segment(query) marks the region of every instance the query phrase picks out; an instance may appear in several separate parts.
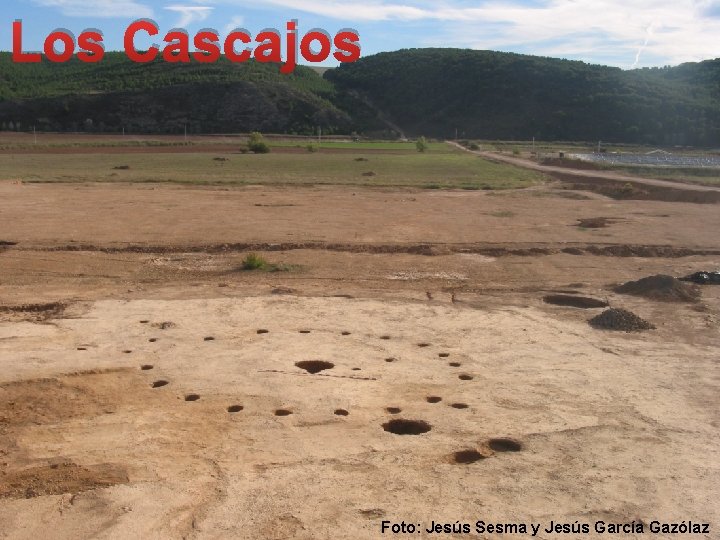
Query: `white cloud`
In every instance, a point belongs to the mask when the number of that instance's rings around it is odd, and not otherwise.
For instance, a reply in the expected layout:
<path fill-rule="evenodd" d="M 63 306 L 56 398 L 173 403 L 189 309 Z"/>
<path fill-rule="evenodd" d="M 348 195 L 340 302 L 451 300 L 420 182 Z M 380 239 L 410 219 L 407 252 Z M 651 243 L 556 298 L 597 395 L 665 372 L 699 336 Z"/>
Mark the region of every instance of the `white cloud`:
<path fill-rule="evenodd" d="M 360 4 L 346 0 L 266 0 L 265 4 L 340 20 L 347 26 L 354 22 L 411 21 L 435 21 L 440 24 L 424 40 L 425 45 L 472 47 L 485 49 L 526 50 L 534 54 L 585 55 L 590 59 L 599 57 L 598 49 L 608 49 L 607 44 L 612 44 L 613 54 L 625 68 L 641 62 L 641 57 L 660 59 L 665 63 L 676 63 L 717 57 L 720 53 L 717 47 L 717 37 L 720 33 L 720 16 L 712 17 L 707 13 L 720 12 L 720 3 L 715 0 L 551 0 L 526 7 L 519 1 L 493 0 L 468 4 L 461 0 L 420 0 L 404 3 L 374 0 Z M 246 3 L 238 0 L 225 0 L 226 3 Z"/>
<path fill-rule="evenodd" d="M 132 0 L 34 0 L 36 3 L 45 7 L 52 7 L 60 9 L 61 13 L 66 16 L 72 17 L 133 18 L 151 18 L 153 15 L 153 11 L 150 7 Z"/>
<path fill-rule="evenodd" d="M 229 22 L 226 25 L 224 29 L 224 33 L 227 34 L 237 28 L 241 28 L 244 23 L 244 18 L 241 16 L 233 16 Z"/>
<path fill-rule="evenodd" d="M 174 5 L 170 6 L 167 6 L 163 9 L 179 13 L 181 17 L 175 26 L 178 27 L 185 27 L 193 23 L 206 20 L 214 8 L 207 6 L 195 6 Z"/>

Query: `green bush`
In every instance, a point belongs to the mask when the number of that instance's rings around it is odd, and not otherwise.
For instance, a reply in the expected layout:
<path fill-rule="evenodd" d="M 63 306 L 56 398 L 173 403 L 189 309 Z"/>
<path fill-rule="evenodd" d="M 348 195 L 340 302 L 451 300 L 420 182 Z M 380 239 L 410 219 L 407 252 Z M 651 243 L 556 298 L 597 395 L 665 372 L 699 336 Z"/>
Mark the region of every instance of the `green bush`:
<path fill-rule="evenodd" d="M 270 152 L 270 148 L 264 139 L 261 133 L 257 132 L 252 132 L 249 137 L 248 148 L 251 152 L 258 154 L 265 154 Z"/>
<path fill-rule="evenodd" d="M 423 136 L 422 136 L 416 140 L 416 148 L 418 152 L 424 153 L 428 148 L 427 139 Z"/>
<path fill-rule="evenodd" d="M 268 264 L 264 257 L 255 253 L 250 253 L 243 259 L 242 266 L 243 270 L 254 270 L 265 269 L 268 265 Z"/>

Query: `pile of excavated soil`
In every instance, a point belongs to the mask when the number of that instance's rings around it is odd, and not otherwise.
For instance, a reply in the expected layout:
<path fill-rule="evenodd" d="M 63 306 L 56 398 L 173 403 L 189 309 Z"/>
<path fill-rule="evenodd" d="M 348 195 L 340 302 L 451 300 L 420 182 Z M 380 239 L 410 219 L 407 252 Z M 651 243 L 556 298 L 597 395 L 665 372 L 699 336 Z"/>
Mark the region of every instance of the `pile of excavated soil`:
<path fill-rule="evenodd" d="M 623 309 L 615 308 L 611 308 L 596 316 L 588 321 L 591 326 L 597 329 L 613 330 L 629 332 L 648 330 L 655 329 L 654 325 L 631 312 Z"/>
<path fill-rule="evenodd" d="M 700 295 L 699 291 L 694 287 L 684 283 L 674 277 L 667 275 L 654 275 L 635 281 L 631 281 L 619 286 L 614 289 L 617 293 L 644 297 L 649 299 L 668 302 L 698 302 Z"/>

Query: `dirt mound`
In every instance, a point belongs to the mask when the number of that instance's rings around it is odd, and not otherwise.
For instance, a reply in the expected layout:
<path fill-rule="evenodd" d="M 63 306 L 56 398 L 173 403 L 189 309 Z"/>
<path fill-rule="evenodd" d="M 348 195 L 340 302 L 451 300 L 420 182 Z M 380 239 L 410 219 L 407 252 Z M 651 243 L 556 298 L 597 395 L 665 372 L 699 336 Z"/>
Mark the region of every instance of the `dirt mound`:
<path fill-rule="evenodd" d="M 597 329 L 613 330 L 629 332 L 648 330 L 655 329 L 654 325 L 631 312 L 623 309 L 615 308 L 611 308 L 596 316 L 588 321 L 591 326 Z"/>
<path fill-rule="evenodd" d="M 715 204 L 720 203 L 720 191 L 698 190 L 690 188 L 675 187 L 647 184 L 629 181 L 620 181 L 599 176 L 578 177 L 577 175 L 553 171 L 550 175 L 564 183 L 564 188 L 576 191 L 588 191 L 604 195 L 617 200 L 648 200 L 672 202 L 681 202 L 701 204 Z"/>
<path fill-rule="evenodd" d="M 654 275 L 635 281 L 630 281 L 613 289 L 618 293 L 644 297 L 654 300 L 670 302 L 697 302 L 700 296 L 699 291 L 694 287 L 684 283 L 674 277 L 667 275 Z"/>
<path fill-rule="evenodd" d="M 46 465 L 9 473 L 0 476 L 0 498 L 29 498 L 47 495 L 58 495 L 66 493 L 76 493 L 123 483 L 127 483 L 129 479 L 126 471 L 120 467 L 107 464 L 103 464 L 85 467 L 69 462 L 65 463 Z"/>
<path fill-rule="evenodd" d="M 31 424 L 40 425 L 50 424 L 67 419 L 96 416 L 115 409 L 109 400 L 98 395 L 79 380 L 75 381 L 72 377 L 63 377 L 63 380 L 53 379 L 42 379 L 5 383 L 0 386 L 0 424 L 7 426 L 14 426 Z"/>

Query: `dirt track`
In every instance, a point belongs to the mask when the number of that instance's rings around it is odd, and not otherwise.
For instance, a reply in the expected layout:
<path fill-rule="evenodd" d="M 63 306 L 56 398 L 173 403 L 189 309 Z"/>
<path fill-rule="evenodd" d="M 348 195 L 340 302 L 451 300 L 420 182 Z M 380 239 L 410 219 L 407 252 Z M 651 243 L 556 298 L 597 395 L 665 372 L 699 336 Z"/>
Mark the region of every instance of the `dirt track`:
<path fill-rule="evenodd" d="M 469 150 L 461 145 L 452 141 L 446 141 L 451 145 L 468 152 L 490 159 L 546 173 L 552 176 L 585 178 L 590 179 L 598 179 L 622 182 L 628 182 L 683 191 L 696 191 L 714 193 L 720 193 L 720 187 L 693 184 L 669 181 L 622 174 L 609 171 L 578 169 L 545 165 L 526 159 L 504 155 L 496 152 L 478 151 Z"/>
<path fill-rule="evenodd" d="M 610 522 L 691 520 L 713 523 L 712 534 L 693 538 L 718 537 L 718 428 L 720 287 L 703 287 L 700 302 L 671 304 L 613 293 L 614 284 L 657 273 L 680 275 L 720 265 L 720 214 L 714 205 L 649 201 L 622 201 L 546 187 L 504 193 L 344 188 L 201 188 L 117 185 L 28 185 L 0 182 L 0 529 L 4 538 L 101 538 L 381 539 L 381 521 L 438 522 Z M 586 321 L 603 310 L 555 306 L 542 301 L 547 294 L 582 295 L 634 311 L 658 329 L 633 335 L 595 330 Z M 238 269 L 247 249 L 259 249 L 271 262 L 287 264 L 286 272 L 244 272 Z M 394 418 L 428 423 L 429 432 L 401 436 L 384 429 Z M 333 365 L 315 375 L 295 364 L 320 360 Z M 580 227 L 580 219 L 599 218 L 604 227 Z M 500 537 L 475 533 L 457 538 Z"/>

